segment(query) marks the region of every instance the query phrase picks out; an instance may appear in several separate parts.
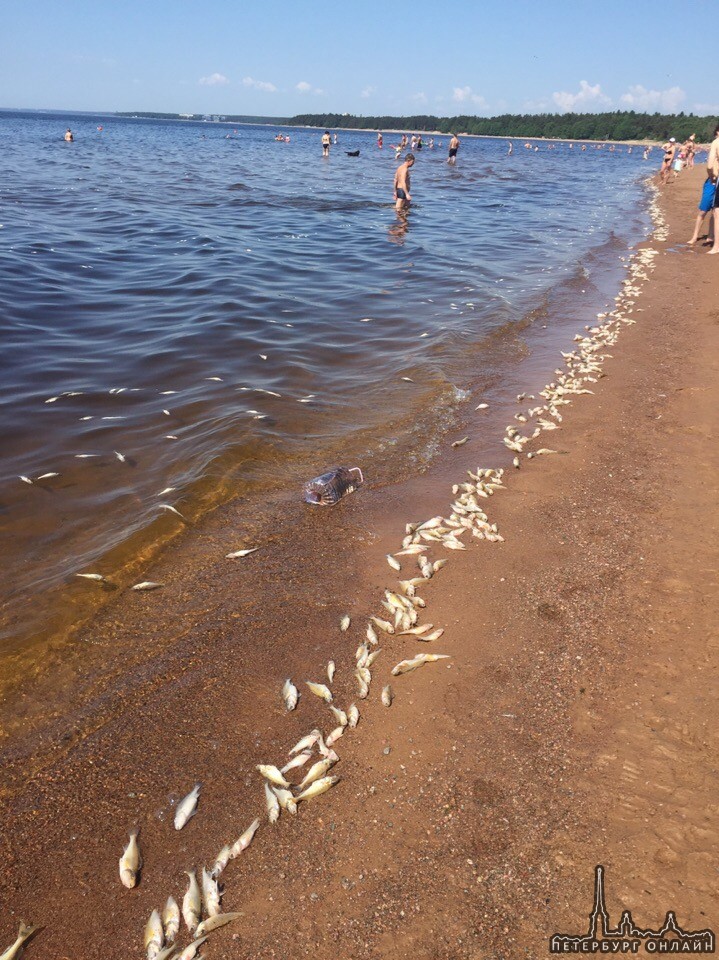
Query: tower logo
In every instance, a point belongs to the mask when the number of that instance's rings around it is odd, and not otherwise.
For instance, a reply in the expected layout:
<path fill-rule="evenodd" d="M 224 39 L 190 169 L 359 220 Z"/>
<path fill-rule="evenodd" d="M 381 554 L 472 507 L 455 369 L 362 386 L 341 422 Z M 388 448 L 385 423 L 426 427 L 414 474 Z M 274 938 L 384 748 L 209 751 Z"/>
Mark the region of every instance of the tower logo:
<path fill-rule="evenodd" d="M 674 911 L 668 911 L 662 926 L 657 930 L 639 928 L 634 922 L 630 911 L 624 910 L 617 926 L 612 928 L 605 903 L 604 880 L 604 867 L 598 865 L 595 869 L 594 902 L 589 918 L 589 926 L 586 934 L 554 934 L 549 941 L 549 954 L 637 954 L 641 951 L 650 954 L 715 954 L 715 936 L 712 930 L 685 931 L 678 925 Z"/>

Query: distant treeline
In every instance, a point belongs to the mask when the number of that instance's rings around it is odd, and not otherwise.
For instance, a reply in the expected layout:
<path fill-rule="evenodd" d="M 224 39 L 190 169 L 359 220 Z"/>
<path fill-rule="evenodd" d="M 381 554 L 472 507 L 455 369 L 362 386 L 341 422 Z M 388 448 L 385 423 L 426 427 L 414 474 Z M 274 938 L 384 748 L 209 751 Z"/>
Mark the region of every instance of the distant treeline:
<path fill-rule="evenodd" d="M 617 111 L 612 113 L 503 115 L 489 118 L 473 116 L 439 117 L 428 115 L 405 117 L 368 117 L 343 114 L 306 114 L 293 117 L 288 123 L 295 125 L 330 128 L 388 129 L 414 131 L 434 131 L 464 133 L 475 135 L 522 138 L 609 140 L 617 141 L 636 140 L 665 140 L 671 136 L 681 141 L 696 133 L 697 142 L 708 142 L 712 140 L 717 117 L 700 117 L 690 114 L 667 115 Z"/>
<path fill-rule="evenodd" d="M 185 114 L 139 111 L 128 111 L 124 112 L 115 112 L 116 116 L 145 119 L 201 121 L 219 121 L 233 123 L 276 125 L 287 124 L 287 120 L 274 117 L 263 117 L 242 115 L 208 114 Z"/>

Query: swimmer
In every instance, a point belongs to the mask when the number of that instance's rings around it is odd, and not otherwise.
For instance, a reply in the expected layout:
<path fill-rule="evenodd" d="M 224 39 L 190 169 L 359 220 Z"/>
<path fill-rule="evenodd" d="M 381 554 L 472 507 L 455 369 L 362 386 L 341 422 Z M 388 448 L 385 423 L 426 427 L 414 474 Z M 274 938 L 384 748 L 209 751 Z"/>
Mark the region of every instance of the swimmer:
<path fill-rule="evenodd" d="M 410 188 L 410 175 L 409 171 L 415 162 L 415 156 L 411 153 L 407 153 L 405 160 L 396 170 L 394 180 L 394 196 L 396 209 L 397 213 L 402 213 L 407 210 L 411 201 Z"/>
<path fill-rule="evenodd" d="M 513 153 L 513 144 L 510 140 L 508 143 L 508 149 L 507 156 L 511 156 Z"/>
<path fill-rule="evenodd" d="M 74 136 L 70 128 L 68 128 L 64 136 L 64 140 L 67 142 L 73 142 L 74 140 Z"/>
<path fill-rule="evenodd" d="M 329 131 L 325 131 L 321 139 L 323 153 L 323 157 L 329 157 L 329 151 L 331 140 Z"/>
<path fill-rule="evenodd" d="M 452 133 L 448 149 L 448 158 L 447 163 L 455 166 L 457 153 L 460 145 L 460 141 L 456 134 Z"/>

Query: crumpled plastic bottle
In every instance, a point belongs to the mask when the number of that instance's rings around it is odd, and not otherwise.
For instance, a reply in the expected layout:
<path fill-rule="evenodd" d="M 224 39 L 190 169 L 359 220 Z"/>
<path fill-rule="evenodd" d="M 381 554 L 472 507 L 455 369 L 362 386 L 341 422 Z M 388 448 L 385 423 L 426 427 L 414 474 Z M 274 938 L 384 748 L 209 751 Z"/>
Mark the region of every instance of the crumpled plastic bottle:
<path fill-rule="evenodd" d="M 361 469 L 357 467 L 350 468 L 338 466 L 305 484 L 303 495 L 305 502 L 315 505 L 333 505 L 345 496 L 355 491 L 364 481 Z"/>

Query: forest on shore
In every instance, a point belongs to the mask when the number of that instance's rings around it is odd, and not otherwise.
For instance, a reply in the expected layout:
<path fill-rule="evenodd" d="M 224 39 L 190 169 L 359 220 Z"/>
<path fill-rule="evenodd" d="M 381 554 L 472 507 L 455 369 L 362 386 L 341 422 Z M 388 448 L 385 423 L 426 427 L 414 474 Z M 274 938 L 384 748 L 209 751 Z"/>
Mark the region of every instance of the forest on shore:
<path fill-rule="evenodd" d="M 347 128 L 379 130 L 438 131 L 444 133 L 520 138 L 659 141 L 674 137 L 681 142 L 694 133 L 698 142 L 704 143 L 712 141 L 717 117 L 701 117 L 691 114 L 650 114 L 631 111 L 616 111 L 604 113 L 585 113 L 505 115 L 490 117 L 467 116 L 441 117 L 422 115 L 407 117 L 378 116 L 368 117 L 345 114 L 303 114 L 292 117 L 288 122 L 292 125 L 331 128 Z"/>

